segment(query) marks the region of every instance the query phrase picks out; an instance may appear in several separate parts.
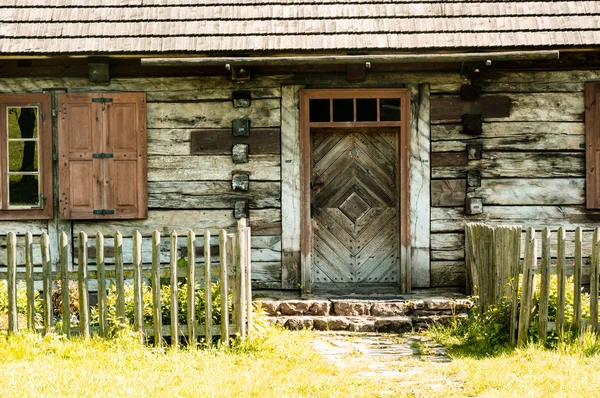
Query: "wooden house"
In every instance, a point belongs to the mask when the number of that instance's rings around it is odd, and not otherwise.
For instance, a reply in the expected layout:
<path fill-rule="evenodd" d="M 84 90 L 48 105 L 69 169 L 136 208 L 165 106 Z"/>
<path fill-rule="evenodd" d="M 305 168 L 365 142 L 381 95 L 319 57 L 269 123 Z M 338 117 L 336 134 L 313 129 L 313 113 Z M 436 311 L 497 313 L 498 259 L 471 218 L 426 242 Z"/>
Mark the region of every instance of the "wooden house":
<path fill-rule="evenodd" d="M 599 1 L 368 0 L 102 0 L 3 0 L 0 4 L 0 233 L 50 233 L 55 258 L 58 233 L 66 231 L 75 245 L 77 231 L 132 234 L 137 229 L 146 237 L 153 231 L 233 228 L 237 218 L 247 216 L 252 230 L 252 274 L 255 288 L 353 292 L 465 286 L 464 224 L 473 220 L 539 226 L 584 226 L 587 231 L 600 223 L 600 82 L 600 25 Z"/>

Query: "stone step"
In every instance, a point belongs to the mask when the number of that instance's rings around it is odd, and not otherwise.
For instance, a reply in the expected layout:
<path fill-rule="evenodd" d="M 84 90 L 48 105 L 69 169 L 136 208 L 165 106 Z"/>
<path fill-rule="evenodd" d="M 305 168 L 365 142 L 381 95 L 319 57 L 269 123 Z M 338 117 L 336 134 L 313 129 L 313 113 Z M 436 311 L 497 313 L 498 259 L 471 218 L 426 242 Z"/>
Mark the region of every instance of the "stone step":
<path fill-rule="evenodd" d="M 307 329 L 341 331 L 374 332 L 388 332 L 401 333 L 425 329 L 434 323 L 443 323 L 457 317 L 464 317 L 472 306 L 472 302 L 464 298 L 431 297 L 431 298 L 413 300 L 399 299 L 386 300 L 352 299 L 335 298 L 327 299 L 309 299 L 279 300 L 255 298 L 254 302 L 260 302 L 263 309 L 267 314 L 272 322 L 293 330 Z"/>

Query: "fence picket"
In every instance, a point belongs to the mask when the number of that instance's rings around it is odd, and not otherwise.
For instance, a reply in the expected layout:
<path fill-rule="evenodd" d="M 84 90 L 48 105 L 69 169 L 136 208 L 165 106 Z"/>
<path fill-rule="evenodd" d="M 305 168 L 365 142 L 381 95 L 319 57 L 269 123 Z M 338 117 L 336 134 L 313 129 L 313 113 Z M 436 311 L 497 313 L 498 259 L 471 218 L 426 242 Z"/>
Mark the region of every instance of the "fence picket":
<path fill-rule="evenodd" d="M 107 300 L 106 277 L 104 258 L 104 238 L 103 233 L 97 232 L 96 237 L 96 256 L 97 270 L 98 292 L 98 303 L 99 325 L 99 335 L 102 337 L 106 337 L 108 333 L 107 306 Z"/>
<path fill-rule="evenodd" d="M 235 246 L 239 249 L 236 252 L 236 285 L 238 289 L 237 305 L 237 309 L 239 321 L 238 330 L 239 335 L 243 340 L 246 336 L 245 313 L 245 300 L 246 298 L 244 293 L 245 289 L 245 275 L 244 275 L 246 260 L 246 249 L 245 251 L 246 241 L 244 237 L 242 228 L 238 227 L 237 238 L 238 245 Z"/>
<path fill-rule="evenodd" d="M 80 333 L 84 339 L 89 339 L 90 335 L 89 322 L 88 288 L 88 237 L 85 232 L 79 232 L 78 254 L 79 258 L 78 269 L 78 282 L 79 304 L 79 323 Z"/>
<path fill-rule="evenodd" d="M 246 259 L 246 265 L 245 270 L 246 274 L 246 286 L 251 287 L 251 230 L 248 226 L 245 230 L 245 237 L 246 243 L 245 247 Z M 247 310 L 247 333 L 249 337 L 252 329 L 253 315 L 252 296 L 252 292 L 251 288 L 245 289 Z"/>
<path fill-rule="evenodd" d="M 210 241 L 211 235 L 209 230 L 206 230 L 204 234 L 204 258 L 205 272 L 204 276 L 205 286 L 205 342 L 209 348 L 212 344 L 212 299 L 211 276 L 211 254 Z"/>
<path fill-rule="evenodd" d="M 558 300 L 556 322 L 556 327 L 560 337 L 562 337 L 564 332 L 565 314 L 566 281 L 565 258 L 565 244 L 566 236 L 564 228 L 560 227 L 557 232 L 557 276 Z"/>
<path fill-rule="evenodd" d="M 577 227 L 575 231 L 574 263 L 574 275 L 573 279 L 574 289 L 574 299 L 573 303 L 574 309 L 574 317 L 573 321 L 577 331 L 581 331 L 582 325 L 581 291 L 582 260 L 582 231 L 581 227 Z"/>
<path fill-rule="evenodd" d="M 35 297 L 33 273 L 32 248 L 33 244 L 32 236 L 31 232 L 27 232 L 25 236 L 25 251 L 26 273 L 26 282 L 27 304 L 27 327 L 31 330 L 35 330 Z"/>
<path fill-rule="evenodd" d="M 600 228 L 596 227 L 593 234 L 592 249 L 592 258 L 590 274 L 590 321 L 592 329 L 595 333 L 598 329 L 598 271 L 600 263 Z"/>
<path fill-rule="evenodd" d="M 42 263 L 43 281 L 43 313 L 44 331 L 46 334 L 51 332 L 53 325 L 53 315 L 52 292 L 53 277 L 52 274 L 52 265 L 50 260 L 49 247 L 49 235 L 45 232 L 41 235 L 40 242 Z"/>
<path fill-rule="evenodd" d="M 196 346 L 196 335 L 195 331 L 196 319 L 196 310 L 195 301 L 196 288 L 195 259 L 195 236 L 194 232 L 190 230 L 188 234 L 187 246 L 188 260 L 187 289 L 187 314 L 188 336 L 188 343 L 192 346 Z"/>
<path fill-rule="evenodd" d="M 120 327 L 124 327 L 126 323 L 125 308 L 124 276 L 123 251 L 123 238 L 121 232 L 116 231 L 114 238 L 115 273 L 115 281 L 117 292 L 117 317 Z"/>
<path fill-rule="evenodd" d="M 153 314 L 154 338 L 154 344 L 158 347 L 162 347 L 162 317 L 160 297 L 160 289 L 161 285 L 160 280 L 160 231 L 154 231 L 152 235 L 152 274 L 151 278 L 152 288 Z"/>
<path fill-rule="evenodd" d="M 142 235 L 136 230 L 132 237 L 133 247 L 133 271 L 134 315 L 134 331 L 138 333 L 141 340 L 143 343 L 143 291 L 142 268 Z"/>
<path fill-rule="evenodd" d="M 62 331 L 65 336 L 70 336 L 70 300 L 68 262 L 69 254 L 69 243 L 68 238 L 65 232 L 62 232 L 60 236 L 60 241 L 59 256 L 61 276 L 61 291 L 62 309 L 61 313 L 62 319 Z"/>
<path fill-rule="evenodd" d="M 16 237 L 14 232 L 9 232 L 7 236 L 7 277 L 8 307 L 8 329 L 9 333 L 16 334 L 18 333 L 18 321 L 17 298 L 16 271 Z"/>
<path fill-rule="evenodd" d="M 523 265 L 523 275 L 521 304 L 518 331 L 518 337 L 517 342 L 518 346 L 522 346 L 526 343 L 528 331 L 533 291 L 533 269 L 536 264 L 537 242 L 535 236 L 535 230 L 531 227 L 529 227 L 526 232 L 525 247 L 525 257 Z"/>
<path fill-rule="evenodd" d="M 539 335 L 541 340 L 545 341 L 547 335 L 548 323 L 548 313 L 549 291 L 549 278 L 551 258 L 551 242 L 550 244 L 551 234 L 550 229 L 546 227 L 543 229 L 542 236 L 542 258 L 540 270 L 540 290 L 539 313 Z"/>
<path fill-rule="evenodd" d="M 177 272 L 177 233 L 173 231 L 170 237 L 170 290 L 171 295 L 170 299 L 170 320 L 171 344 L 173 348 L 177 348 L 179 344 L 178 323 L 178 295 Z"/>
<path fill-rule="evenodd" d="M 228 275 L 227 252 L 227 232 L 221 229 L 219 237 L 219 251 L 221 270 L 220 268 L 221 292 L 221 344 L 227 346 L 229 343 L 229 320 L 228 291 Z"/>
<path fill-rule="evenodd" d="M 32 234 L 24 233 L 25 248 L 24 257 L 25 272 L 17 271 L 17 235 L 12 232 L 7 234 L 7 272 L 0 273 L 8 281 L 9 299 L 9 333 L 18 333 L 17 286 L 18 280 L 24 280 L 27 287 L 27 315 L 28 327 L 35 330 L 35 280 L 43 281 L 42 301 L 44 306 L 43 319 L 45 333 L 52 332 L 53 314 L 52 285 L 55 277 L 61 281 L 61 299 L 62 333 L 69 338 L 71 334 L 71 292 L 68 285 L 71 280 L 76 283 L 79 305 L 79 335 L 88 340 L 91 332 L 89 296 L 90 280 L 96 279 L 98 283 L 98 305 L 99 321 L 98 334 L 103 337 L 108 336 L 108 299 L 107 278 L 115 278 L 117 327 L 123 327 L 131 322 L 125 311 L 125 278 L 133 278 L 133 325 L 143 343 L 144 335 L 153 336 L 157 347 L 163 344 L 163 336 L 170 336 L 173 346 L 179 346 L 181 336 L 186 336 L 190 344 L 194 345 L 198 335 L 205 336 L 210 346 L 213 336 L 219 336 L 222 345 L 230 344 L 231 329 L 235 329 L 242 339 L 247 338 L 252 323 L 251 283 L 250 252 L 251 229 L 241 222 L 236 233 L 228 233 L 224 230 L 219 230 L 219 269 L 215 270 L 211 261 L 210 230 L 206 230 L 204 251 L 205 257 L 206 318 L 204 324 L 200 324 L 195 316 L 196 308 L 196 236 L 191 230 L 187 236 L 187 269 L 179 270 L 177 239 L 177 232 L 170 234 L 170 257 L 168 274 L 165 266 L 161 270 L 160 235 L 156 230 L 152 236 L 152 270 L 145 269 L 142 260 L 142 237 L 137 230 L 132 237 L 132 266 L 126 269 L 124 262 L 123 238 L 120 231 L 116 231 L 114 237 L 115 270 L 106 270 L 104 236 L 99 232 L 95 234 L 96 270 L 89 270 L 89 255 L 93 256 L 86 233 L 80 231 L 75 239 L 69 239 L 66 233 L 59 234 L 57 267 L 54 273 L 50 256 L 49 235 L 43 232 L 40 237 L 40 252 L 42 271 L 36 270 L 33 265 L 35 247 Z M 144 275 L 152 279 L 153 323 L 147 326 L 143 326 L 143 291 Z M 178 287 L 178 275 L 187 279 L 187 324 L 179 326 Z M 161 277 L 170 279 L 170 326 L 162 326 Z M 213 272 L 219 281 L 220 309 L 220 320 L 213 319 L 214 299 L 212 295 Z M 70 245 L 77 243 L 77 270 L 69 269 Z M 230 307 L 229 294 L 233 294 L 234 306 Z M 234 322 L 228 321 L 232 313 Z"/>

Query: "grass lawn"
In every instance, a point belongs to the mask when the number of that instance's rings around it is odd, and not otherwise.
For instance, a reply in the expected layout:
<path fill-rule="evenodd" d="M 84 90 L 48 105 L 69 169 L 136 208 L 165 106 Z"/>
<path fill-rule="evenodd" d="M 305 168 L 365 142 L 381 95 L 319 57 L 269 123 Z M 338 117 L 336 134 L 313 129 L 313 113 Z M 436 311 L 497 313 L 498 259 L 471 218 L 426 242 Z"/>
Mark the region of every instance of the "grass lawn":
<path fill-rule="evenodd" d="M 0 396 L 30 397 L 49 396 L 133 396 L 296 397 L 450 396 L 514 397 L 596 396 L 600 390 L 600 356 L 586 356 L 579 352 L 562 352 L 530 347 L 487 358 L 458 357 L 447 363 L 431 363 L 414 359 L 387 363 L 390 369 L 406 370 L 406 379 L 367 379 L 354 376 L 357 372 L 367 370 L 365 364 L 342 370 L 326 362 L 310 348 L 311 332 L 296 332 L 274 329 L 265 340 L 231 349 L 160 351 L 138 345 L 132 338 L 125 337 L 109 341 L 95 340 L 88 342 L 63 340 L 57 336 L 42 337 L 29 334 L 8 338 L 0 336 Z M 416 367 L 424 371 L 427 379 L 449 380 L 447 388 L 431 390 L 427 383 L 419 384 L 424 375 L 408 371 Z"/>

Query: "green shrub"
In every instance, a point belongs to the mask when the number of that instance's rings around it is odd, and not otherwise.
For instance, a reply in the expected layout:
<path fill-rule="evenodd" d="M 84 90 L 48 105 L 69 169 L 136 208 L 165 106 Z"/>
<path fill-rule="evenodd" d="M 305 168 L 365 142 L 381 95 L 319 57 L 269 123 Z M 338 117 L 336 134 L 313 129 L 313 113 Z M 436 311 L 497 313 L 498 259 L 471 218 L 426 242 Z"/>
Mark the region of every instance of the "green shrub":
<path fill-rule="evenodd" d="M 27 297 L 26 286 L 24 282 L 20 281 L 17 285 L 17 309 L 18 313 L 25 315 L 27 314 Z M 7 281 L 3 280 L 5 281 L 0 281 L 0 314 L 8 314 L 8 288 Z M 40 314 L 42 306 L 42 302 L 38 292 L 34 290 L 34 303 L 36 314 Z"/>

